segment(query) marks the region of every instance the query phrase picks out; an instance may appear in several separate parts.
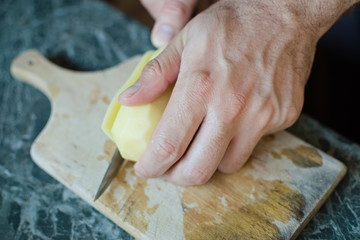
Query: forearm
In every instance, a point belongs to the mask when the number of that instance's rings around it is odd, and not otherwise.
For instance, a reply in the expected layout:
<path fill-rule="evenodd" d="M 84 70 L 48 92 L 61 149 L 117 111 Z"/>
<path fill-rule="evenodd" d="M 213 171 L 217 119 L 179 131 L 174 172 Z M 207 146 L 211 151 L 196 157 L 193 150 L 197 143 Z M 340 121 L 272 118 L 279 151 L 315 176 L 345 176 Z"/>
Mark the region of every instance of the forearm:
<path fill-rule="evenodd" d="M 360 0 L 311 0 L 313 1 L 305 0 L 293 0 L 287 1 L 289 8 L 295 16 L 298 16 L 304 20 L 304 25 L 316 34 L 320 36 L 324 34 L 344 13 L 357 3 L 359 4 Z"/>
<path fill-rule="evenodd" d="M 359 4 L 360 0 L 273 0 L 269 1 L 259 0 L 213 0 L 213 2 L 222 2 L 231 8 L 237 9 L 240 16 L 244 14 L 244 11 L 248 11 L 243 6 L 252 6 L 257 10 L 255 14 L 259 13 L 263 16 L 264 20 L 269 19 L 276 19 L 280 18 L 287 19 L 289 26 L 293 24 L 293 27 L 299 27 L 314 33 L 318 38 L 326 32 L 344 13 L 357 3 Z M 268 13 L 272 13 L 271 17 Z"/>

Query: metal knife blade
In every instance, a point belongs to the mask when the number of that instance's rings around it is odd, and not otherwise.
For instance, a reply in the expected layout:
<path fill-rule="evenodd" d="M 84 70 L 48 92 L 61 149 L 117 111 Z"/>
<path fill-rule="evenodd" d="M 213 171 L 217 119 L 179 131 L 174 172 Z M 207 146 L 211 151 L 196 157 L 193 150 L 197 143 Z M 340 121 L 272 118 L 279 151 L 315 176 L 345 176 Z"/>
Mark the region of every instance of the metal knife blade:
<path fill-rule="evenodd" d="M 120 168 L 124 161 L 124 159 L 120 154 L 118 149 L 117 148 L 113 155 L 110 163 L 102 180 L 96 194 L 94 198 L 94 201 L 96 201 L 102 194 L 107 188 L 110 184 L 111 182 L 116 176 Z"/>

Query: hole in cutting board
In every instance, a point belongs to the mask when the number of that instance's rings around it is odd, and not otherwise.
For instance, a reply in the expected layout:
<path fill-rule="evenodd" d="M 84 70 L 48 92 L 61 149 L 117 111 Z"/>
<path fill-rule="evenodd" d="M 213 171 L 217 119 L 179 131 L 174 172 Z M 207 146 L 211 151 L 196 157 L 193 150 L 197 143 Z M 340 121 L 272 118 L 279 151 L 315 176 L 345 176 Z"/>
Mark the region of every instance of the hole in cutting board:
<path fill-rule="evenodd" d="M 64 68 L 77 71 L 90 71 L 93 69 L 88 69 L 79 65 L 79 64 L 68 58 L 67 56 L 63 55 L 56 55 L 52 56 L 48 56 L 48 60 L 57 65 Z"/>
<path fill-rule="evenodd" d="M 29 66 L 33 66 L 35 63 L 33 59 L 29 59 L 28 58 L 27 63 Z"/>

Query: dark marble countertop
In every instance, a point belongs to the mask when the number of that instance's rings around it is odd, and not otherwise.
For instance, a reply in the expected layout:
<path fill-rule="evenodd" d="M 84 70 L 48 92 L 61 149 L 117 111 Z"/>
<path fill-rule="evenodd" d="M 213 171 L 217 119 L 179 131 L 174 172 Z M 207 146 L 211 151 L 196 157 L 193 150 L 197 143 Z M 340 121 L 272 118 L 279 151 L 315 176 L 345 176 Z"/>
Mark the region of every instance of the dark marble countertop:
<path fill-rule="evenodd" d="M 0 175 L 0 238 L 4 240 L 11 239 L 133 239 L 133 238 L 35 165 L 29 155 L 30 146 L 45 124 L 50 112 L 50 105 L 46 97 L 35 89 L 14 79 L 10 74 L 9 67 L 13 58 L 23 51 L 30 48 L 36 49 L 59 65 L 78 70 L 93 70 L 107 68 L 151 48 L 149 37 L 149 29 L 143 26 L 101 2 L 89 0 L 49 0 L 45 1 L 27 0 L 1 0 L 0 5 Z M 298 239 L 360 239 L 360 147 L 319 124 L 304 114 L 289 131 L 345 163 L 349 169 L 347 174 L 325 204 L 301 233 Z"/>

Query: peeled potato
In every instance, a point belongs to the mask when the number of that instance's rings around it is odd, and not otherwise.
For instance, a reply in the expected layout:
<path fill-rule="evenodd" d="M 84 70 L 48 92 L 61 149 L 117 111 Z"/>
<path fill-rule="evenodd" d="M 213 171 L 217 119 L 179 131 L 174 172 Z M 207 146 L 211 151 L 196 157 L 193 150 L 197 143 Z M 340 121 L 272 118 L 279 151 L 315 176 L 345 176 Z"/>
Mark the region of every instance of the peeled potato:
<path fill-rule="evenodd" d="M 112 139 L 112 135 L 111 130 L 112 127 L 119 110 L 121 105 L 118 101 L 117 97 L 125 90 L 135 83 L 140 76 L 143 69 L 145 65 L 149 62 L 151 58 L 154 53 L 154 51 L 150 51 L 144 54 L 144 55 L 140 61 L 137 65 L 127 81 L 124 84 L 116 93 L 107 109 L 105 116 L 102 123 L 102 127 L 103 131 L 107 134 L 110 139 Z"/>
<path fill-rule="evenodd" d="M 148 104 L 137 106 L 124 106 L 119 103 L 117 99 L 118 95 L 137 81 L 144 67 L 148 62 L 159 54 L 161 50 L 150 51 L 145 54 L 126 83 L 121 87 L 112 100 L 105 115 L 102 126 L 103 131 L 115 142 L 122 156 L 127 160 L 138 161 L 143 154 L 164 111 L 172 91 L 172 87 L 170 87 L 158 98 L 154 101 Z"/>
<path fill-rule="evenodd" d="M 117 115 L 111 130 L 114 142 L 115 142 L 122 156 L 126 159 L 136 161 L 140 159 L 146 148 L 160 119 L 170 97 L 172 89 L 168 88 L 161 96 L 154 101 L 148 104 L 140 106 L 131 106 L 133 107 L 121 106 L 121 107 Z"/>

